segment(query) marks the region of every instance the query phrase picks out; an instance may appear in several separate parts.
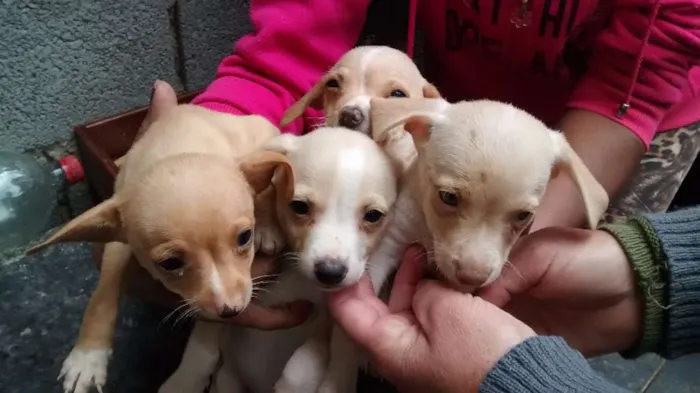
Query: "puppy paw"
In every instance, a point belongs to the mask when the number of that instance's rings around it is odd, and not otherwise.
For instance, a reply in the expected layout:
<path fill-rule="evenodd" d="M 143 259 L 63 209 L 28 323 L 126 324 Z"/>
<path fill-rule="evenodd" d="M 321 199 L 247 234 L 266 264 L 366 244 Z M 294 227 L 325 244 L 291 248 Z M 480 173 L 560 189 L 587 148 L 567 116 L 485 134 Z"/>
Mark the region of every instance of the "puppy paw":
<path fill-rule="evenodd" d="M 281 231 L 278 227 L 273 225 L 274 226 L 266 226 L 256 227 L 255 232 L 255 247 L 256 251 L 269 255 L 276 255 L 285 247 L 286 243 L 283 235 Z"/>
<path fill-rule="evenodd" d="M 69 355 L 64 361 L 58 380 L 63 379 L 63 388 L 65 393 L 87 393 L 93 385 L 99 393 L 101 393 L 106 382 L 107 368 L 112 349 L 80 349 L 74 348 Z"/>

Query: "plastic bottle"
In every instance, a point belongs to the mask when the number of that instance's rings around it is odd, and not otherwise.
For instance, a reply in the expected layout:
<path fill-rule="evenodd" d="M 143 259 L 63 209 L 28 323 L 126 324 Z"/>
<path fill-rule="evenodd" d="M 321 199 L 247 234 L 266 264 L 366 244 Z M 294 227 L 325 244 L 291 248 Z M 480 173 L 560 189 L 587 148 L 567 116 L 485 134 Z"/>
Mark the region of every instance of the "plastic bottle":
<path fill-rule="evenodd" d="M 29 154 L 0 151 L 0 251 L 22 246 L 35 239 L 48 229 L 49 222 L 57 203 L 59 191 L 84 179 L 84 174 L 82 166 L 77 157 L 70 155 L 64 157 L 48 165 L 42 164 Z"/>

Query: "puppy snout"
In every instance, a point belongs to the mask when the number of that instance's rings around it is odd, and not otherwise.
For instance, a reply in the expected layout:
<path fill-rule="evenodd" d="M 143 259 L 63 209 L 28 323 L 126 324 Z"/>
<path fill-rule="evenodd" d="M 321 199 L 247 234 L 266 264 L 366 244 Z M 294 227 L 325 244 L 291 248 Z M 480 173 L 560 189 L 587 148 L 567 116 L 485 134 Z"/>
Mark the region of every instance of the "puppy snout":
<path fill-rule="evenodd" d="M 346 276 L 348 271 L 346 264 L 342 260 L 336 259 L 320 260 L 314 264 L 314 274 L 319 282 L 325 285 L 331 286 L 341 283 Z"/>
<path fill-rule="evenodd" d="M 342 110 L 339 118 L 339 122 L 340 126 L 351 129 L 356 129 L 363 123 L 365 119 L 363 114 L 359 107 L 346 107 Z"/>
<path fill-rule="evenodd" d="M 455 268 L 455 279 L 461 284 L 467 286 L 474 286 L 478 287 L 481 286 L 487 282 L 493 270 L 491 267 L 480 264 L 463 263 L 458 260 L 453 260 L 452 262 Z"/>
<path fill-rule="evenodd" d="M 224 304 L 219 314 L 220 317 L 226 319 L 232 318 L 238 315 L 240 311 L 229 306 L 225 304 Z"/>

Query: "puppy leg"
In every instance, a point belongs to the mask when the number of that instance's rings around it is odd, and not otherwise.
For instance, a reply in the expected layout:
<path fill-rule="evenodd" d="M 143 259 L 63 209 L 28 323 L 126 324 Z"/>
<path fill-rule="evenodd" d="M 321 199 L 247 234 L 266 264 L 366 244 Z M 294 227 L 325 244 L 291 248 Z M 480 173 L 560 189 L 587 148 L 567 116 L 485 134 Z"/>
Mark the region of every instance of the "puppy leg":
<path fill-rule="evenodd" d="M 255 230 L 255 251 L 260 251 L 268 255 L 275 255 L 281 251 L 286 245 L 285 239 L 277 220 L 275 213 L 275 189 L 271 186 L 259 194 L 255 198 L 255 217 L 256 221 Z"/>
<path fill-rule="evenodd" d="M 176 370 L 159 389 L 157 393 L 202 393 L 209 383 L 209 379 L 213 375 L 219 360 L 219 352 L 222 329 L 225 327 L 221 324 L 197 321 L 191 333 L 180 363 Z"/>
<path fill-rule="evenodd" d="M 63 384 L 64 392 L 87 393 L 93 384 L 100 393 L 106 381 L 107 367 L 112 350 L 112 343 L 118 310 L 118 305 L 123 274 L 131 255 L 131 248 L 126 244 L 113 242 L 105 246 L 98 285 L 92 295 L 85 312 L 77 341 L 73 349 L 63 363 L 59 377 L 64 379 Z"/>
<path fill-rule="evenodd" d="M 362 354 L 359 349 L 339 326 L 333 326 L 330 347 L 330 358 L 326 374 L 317 393 L 354 393 L 356 389 L 358 370 L 362 360 Z M 400 249 L 398 242 L 385 242 L 375 253 L 369 263 L 369 275 L 376 293 L 380 292 L 389 275 L 394 269 L 399 256 L 398 250 Z"/>
<path fill-rule="evenodd" d="M 357 347 L 340 327 L 333 326 L 330 347 L 330 359 L 326 374 L 320 387 L 317 393 L 354 393 L 356 389 L 358 369 L 360 363 L 361 355 Z"/>
<path fill-rule="evenodd" d="M 332 327 L 332 323 L 329 316 L 324 309 L 313 322 L 314 326 L 309 337 L 304 344 L 299 347 L 288 361 L 284 369 L 280 378 L 275 385 L 275 393 L 311 393 L 316 392 L 324 377 L 327 365 L 330 334 Z"/>
<path fill-rule="evenodd" d="M 227 361 L 226 352 L 224 352 L 222 365 L 216 372 L 213 379 L 211 387 L 208 393 L 246 393 L 247 391 L 238 371 L 231 363 Z M 246 354 L 238 354 L 244 356 Z"/>

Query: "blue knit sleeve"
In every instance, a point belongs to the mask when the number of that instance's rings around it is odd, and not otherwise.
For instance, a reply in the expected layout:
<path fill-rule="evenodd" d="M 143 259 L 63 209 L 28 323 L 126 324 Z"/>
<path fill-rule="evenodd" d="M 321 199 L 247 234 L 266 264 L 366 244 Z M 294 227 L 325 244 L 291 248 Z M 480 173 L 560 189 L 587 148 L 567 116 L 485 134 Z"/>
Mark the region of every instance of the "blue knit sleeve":
<path fill-rule="evenodd" d="M 700 207 L 663 214 L 653 214 L 646 216 L 649 222 L 654 229 L 659 240 L 664 254 L 667 269 L 666 274 L 666 295 L 667 305 L 664 332 L 662 342 L 661 355 L 671 359 L 687 354 L 700 352 Z"/>
<path fill-rule="evenodd" d="M 580 392 L 593 393 L 632 393 L 626 390 L 614 385 L 595 373 L 581 354 L 569 347 L 562 338 L 551 336 L 536 336 L 525 341 L 512 349 L 498 361 L 494 368 L 487 375 L 480 388 L 480 393 L 554 393 L 565 392 L 576 393 Z"/>

